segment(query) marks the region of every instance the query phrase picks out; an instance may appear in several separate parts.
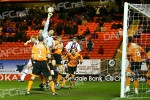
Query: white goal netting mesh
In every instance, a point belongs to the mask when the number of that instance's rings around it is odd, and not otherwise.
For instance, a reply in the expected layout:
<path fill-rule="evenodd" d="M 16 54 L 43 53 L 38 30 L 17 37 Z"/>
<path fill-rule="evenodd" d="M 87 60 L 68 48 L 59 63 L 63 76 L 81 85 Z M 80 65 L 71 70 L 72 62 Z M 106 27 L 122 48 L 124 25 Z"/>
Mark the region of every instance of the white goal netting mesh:
<path fill-rule="evenodd" d="M 126 56 L 125 56 L 127 60 L 125 61 L 127 65 L 126 64 L 125 80 L 124 93 L 125 97 L 134 98 L 149 98 L 150 100 L 150 74 L 148 69 L 149 65 L 149 60 L 148 60 L 150 57 L 149 51 L 150 53 L 150 4 L 130 4 L 129 3 L 128 8 L 126 13 L 128 13 L 127 22 L 127 37 L 126 41 L 129 41 L 127 42 L 126 51 Z"/>

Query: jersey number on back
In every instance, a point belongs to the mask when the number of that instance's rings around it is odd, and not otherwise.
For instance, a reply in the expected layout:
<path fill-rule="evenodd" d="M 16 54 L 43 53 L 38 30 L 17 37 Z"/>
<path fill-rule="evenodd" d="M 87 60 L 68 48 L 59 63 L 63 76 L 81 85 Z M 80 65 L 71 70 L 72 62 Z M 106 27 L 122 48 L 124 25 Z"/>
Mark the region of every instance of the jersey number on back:
<path fill-rule="evenodd" d="M 39 52 L 38 57 L 41 58 L 42 56 L 42 50 L 38 50 Z"/>

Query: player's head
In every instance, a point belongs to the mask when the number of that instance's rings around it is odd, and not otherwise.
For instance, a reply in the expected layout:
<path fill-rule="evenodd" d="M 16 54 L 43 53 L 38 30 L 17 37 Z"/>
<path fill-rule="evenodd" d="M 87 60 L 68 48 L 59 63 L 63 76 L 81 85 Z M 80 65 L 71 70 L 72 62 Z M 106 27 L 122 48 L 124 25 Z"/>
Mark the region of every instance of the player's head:
<path fill-rule="evenodd" d="M 39 42 L 43 42 L 44 38 L 42 35 L 39 35 L 38 38 Z"/>
<path fill-rule="evenodd" d="M 54 30 L 49 30 L 48 34 L 49 36 L 53 36 L 54 32 Z"/>
<path fill-rule="evenodd" d="M 62 42 L 62 37 L 60 36 L 58 36 L 57 39 L 59 42 Z"/>
<path fill-rule="evenodd" d="M 31 39 L 32 42 L 36 42 L 37 41 L 37 37 L 36 36 L 32 36 Z"/>
<path fill-rule="evenodd" d="M 133 37 L 130 37 L 129 35 L 128 39 L 128 43 L 132 43 L 133 41 Z"/>
<path fill-rule="evenodd" d="M 76 49 L 72 48 L 74 49 L 71 49 L 71 54 L 73 54 L 73 56 L 76 52 Z"/>
<path fill-rule="evenodd" d="M 77 37 L 73 37 L 73 43 L 77 43 L 78 38 Z"/>
<path fill-rule="evenodd" d="M 41 30 L 43 29 L 39 30 L 38 35 L 42 35 L 43 30 Z"/>

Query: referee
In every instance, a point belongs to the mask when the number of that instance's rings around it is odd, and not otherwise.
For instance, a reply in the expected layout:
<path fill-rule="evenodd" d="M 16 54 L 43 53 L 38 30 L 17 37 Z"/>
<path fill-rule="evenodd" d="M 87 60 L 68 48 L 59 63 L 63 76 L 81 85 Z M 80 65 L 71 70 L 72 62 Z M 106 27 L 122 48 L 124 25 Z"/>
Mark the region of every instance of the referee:
<path fill-rule="evenodd" d="M 27 93 L 25 94 L 29 95 L 30 94 L 30 90 L 32 86 L 33 82 L 33 81 L 36 77 L 36 76 L 41 74 L 42 72 L 44 76 L 44 77 L 49 80 L 49 83 L 51 87 L 52 93 L 52 95 L 57 95 L 57 93 L 55 91 L 54 83 L 52 79 L 52 76 L 50 74 L 49 70 L 50 70 L 48 66 L 47 68 L 47 64 L 46 59 L 47 61 L 46 55 L 48 58 L 52 58 L 50 56 L 50 51 L 48 47 L 48 46 L 45 45 L 43 41 L 44 40 L 43 36 L 38 36 L 39 43 L 38 44 L 33 46 L 32 51 L 32 55 L 31 57 L 33 61 L 33 67 L 34 65 L 31 78 L 29 82 L 28 83 Z"/>

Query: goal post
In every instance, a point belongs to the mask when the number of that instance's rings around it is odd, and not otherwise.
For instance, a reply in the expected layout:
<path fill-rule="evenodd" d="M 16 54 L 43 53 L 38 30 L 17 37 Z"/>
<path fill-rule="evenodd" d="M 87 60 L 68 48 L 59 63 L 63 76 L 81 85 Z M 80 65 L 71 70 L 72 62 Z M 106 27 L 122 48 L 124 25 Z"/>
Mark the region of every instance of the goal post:
<path fill-rule="evenodd" d="M 123 98 L 125 97 L 125 92 L 124 94 L 125 86 L 125 74 L 126 66 L 125 66 L 126 64 L 125 60 L 126 62 L 126 58 L 127 44 L 127 31 L 128 27 L 127 29 L 128 20 L 127 22 L 128 16 L 128 4 L 126 1 L 124 4 L 124 10 L 123 25 L 123 39 L 122 54 L 122 63 L 121 70 L 122 68 L 121 73 L 121 92 L 120 97 Z"/>
<path fill-rule="evenodd" d="M 120 94 L 120 98 L 132 97 L 149 98 L 150 98 L 150 87 L 147 83 L 147 79 L 148 80 L 150 81 L 150 77 L 147 77 L 146 74 L 148 72 L 146 60 L 147 59 L 146 55 L 147 51 L 146 49 L 149 45 L 150 48 L 150 4 L 132 4 L 125 2 L 124 5 L 124 9 L 123 28 L 123 36 L 122 49 L 122 53 L 121 72 L 121 83 Z M 138 73 L 135 75 L 136 74 L 130 75 L 128 77 L 128 72 L 126 72 L 126 69 L 128 65 L 131 67 L 133 63 L 131 60 L 129 65 L 127 55 L 128 45 L 128 38 L 129 36 L 133 38 L 133 44 L 135 44 L 137 46 L 141 46 L 144 50 L 145 51 L 143 55 L 141 51 L 140 50 L 140 55 L 142 60 L 140 65 L 139 63 L 139 66 L 142 68 L 138 69 Z M 126 91 L 126 78 L 130 78 L 130 87 L 128 93 Z M 135 80 L 139 81 L 135 84 L 138 84 L 138 88 L 135 88 L 135 85 L 134 80 Z M 135 68 L 134 70 L 135 74 L 137 70 Z M 130 56 L 129 58 L 131 59 L 132 57 Z M 135 47 L 136 49 L 137 51 L 137 47 Z M 134 66 L 136 66 L 135 64 Z M 150 70 L 149 71 L 150 73 Z M 139 90 L 136 90 L 137 89 Z"/>

